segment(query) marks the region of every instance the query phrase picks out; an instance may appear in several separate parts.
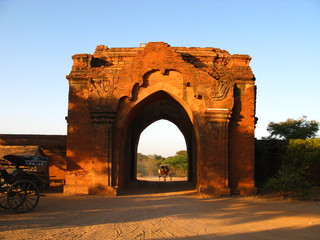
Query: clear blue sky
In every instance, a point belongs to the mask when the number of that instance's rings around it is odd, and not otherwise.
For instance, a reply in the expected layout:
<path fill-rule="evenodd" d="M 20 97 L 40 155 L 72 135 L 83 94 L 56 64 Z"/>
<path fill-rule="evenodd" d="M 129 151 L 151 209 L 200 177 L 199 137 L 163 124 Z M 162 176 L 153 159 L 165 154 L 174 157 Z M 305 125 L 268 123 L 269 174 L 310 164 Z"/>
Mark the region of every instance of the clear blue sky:
<path fill-rule="evenodd" d="M 305 115 L 311 120 L 320 120 L 319 102 L 320 104 L 320 0 L 268 0 L 264 1 L 252 0 L 154 0 L 116 1 L 78 0 L 0 0 L 0 124 L 0 133 L 24 134 L 66 134 L 66 122 L 68 95 L 68 83 L 64 76 L 70 73 L 72 63 L 71 56 L 78 53 L 93 53 L 96 46 L 102 44 L 111 47 L 138 47 L 140 43 L 146 43 L 152 41 L 164 41 L 172 46 L 197 47 L 214 47 L 224 49 L 233 54 L 247 54 L 252 57 L 251 66 L 256 77 L 256 84 L 258 89 L 256 114 L 259 119 L 256 130 L 256 138 L 269 135 L 265 128 L 270 121 L 283 121 L 289 118 L 298 118 Z"/>

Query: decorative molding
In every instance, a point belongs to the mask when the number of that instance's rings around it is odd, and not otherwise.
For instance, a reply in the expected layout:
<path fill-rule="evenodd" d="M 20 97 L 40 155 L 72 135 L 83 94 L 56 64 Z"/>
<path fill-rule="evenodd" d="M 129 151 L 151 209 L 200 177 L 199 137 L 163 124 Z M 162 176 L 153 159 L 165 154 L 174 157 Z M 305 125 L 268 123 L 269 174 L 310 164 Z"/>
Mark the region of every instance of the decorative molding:
<path fill-rule="evenodd" d="M 112 124 L 116 116 L 116 112 L 90 112 L 90 118 L 92 123 L 95 124 Z"/>

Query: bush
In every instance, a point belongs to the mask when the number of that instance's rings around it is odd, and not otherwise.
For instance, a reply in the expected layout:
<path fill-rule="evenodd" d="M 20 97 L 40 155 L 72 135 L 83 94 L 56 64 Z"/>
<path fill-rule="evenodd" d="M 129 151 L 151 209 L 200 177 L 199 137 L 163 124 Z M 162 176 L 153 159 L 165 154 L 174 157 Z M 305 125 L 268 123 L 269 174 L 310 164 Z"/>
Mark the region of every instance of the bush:
<path fill-rule="evenodd" d="M 280 170 L 276 173 L 274 177 L 270 178 L 266 183 L 265 188 L 278 193 L 285 198 L 289 196 L 296 195 L 306 195 L 310 189 L 312 185 L 310 182 L 309 170 L 311 166 L 320 161 L 320 138 L 314 139 L 292 139 L 287 143 L 285 153 L 282 158 L 282 162 Z M 311 182 L 314 184 L 316 182 Z"/>
<path fill-rule="evenodd" d="M 310 166 L 310 164 L 314 163 L 315 162 L 320 162 L 320 138 L 317 138 L 313 139 L 305 139 L 307 140 L 299 139 L 291 139 L 288 144 L 286 152 L 287 156 L 284 160 L 288 160 L 288 163 L 299 168 L 300 167 L 306 168 Z"/>
<path fill-rule="evenodd" d="M 162 156 L 154 154 L 155 155 L 144 155 L 140 153 L 138 153 L 137 156 L 137 177 L 156 176 L 158 175 L 158 170 L 161 163 L 164 159 Z"/>
<path fill-rule="evenodd" d="M 287 165 L 283 165 L 280 170 L 276 173 L 276 175 L 268 180 L 265 186 L 265 189 L 275 192 L 279 193 L 282 197 L 286 198 L 290 196 L 306 196 L 309 192 L 311 185 L 307 180 L 305 176 L 305 169 L 296 169 L 292 167 Z"/>

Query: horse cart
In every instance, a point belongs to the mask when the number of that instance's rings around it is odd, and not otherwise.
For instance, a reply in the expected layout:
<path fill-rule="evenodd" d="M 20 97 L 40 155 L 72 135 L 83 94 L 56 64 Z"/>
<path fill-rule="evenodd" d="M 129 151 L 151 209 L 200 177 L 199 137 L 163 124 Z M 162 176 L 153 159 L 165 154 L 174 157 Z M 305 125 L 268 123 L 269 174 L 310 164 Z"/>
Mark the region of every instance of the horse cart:
<path fill-rule="evenodd" d="M 47 173 L 44 169 L 48 169 L 48 163 L 47 159 L 36 155 L 6 155 L 2 157 L 9 162 L 9 164 L 0 166 L 0 207 L 7 209 L 11 209 L 19 213 L 24 213 L 29 212 L 37 206 L 41 195 L 39 190 L 41 189 L 49 184 L 49 178 Z"/>
<path fill-rule="evenodd" d="M 171 182 L 172 180 L 172 172 L 171 172 L 168 164 L 162 164 L 161 166 L 160 164 L 159 173 L 159 182 L 161 178 L 163 178 L 165 182 L 167 179 L 168 178 L 170 178 Z"/>

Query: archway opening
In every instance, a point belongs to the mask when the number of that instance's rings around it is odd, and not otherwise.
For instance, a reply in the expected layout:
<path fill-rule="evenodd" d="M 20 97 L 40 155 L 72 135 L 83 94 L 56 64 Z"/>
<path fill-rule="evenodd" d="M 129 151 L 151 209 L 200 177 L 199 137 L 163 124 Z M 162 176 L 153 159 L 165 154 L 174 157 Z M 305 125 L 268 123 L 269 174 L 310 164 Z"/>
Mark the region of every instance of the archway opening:
<path fill-rule="evenodd" d="M 195 129 L 192 120 L 192 116 L 187 113 L 188 109 L 185 108 L 180 101 L 164 91 L 159 91 L 150 95 L 136 105 L 127 115 L 128 123 L 126 130 L 125 141 L 123 142 L 124 152 L 123 160 L 119 166 L 119 188 L 124 190 L 133 185 L 134 187 L 138 183 L 147 182 L 137 180 L 137 160 L 139 140 L 143 131 L 151 124 L 160 120 L 168 120 L 176 126 L 182 134 L 185 140 L 188 159 L 187 161 L 188 166 L 187 181 L 180 181 L 180 183 L 186 182 L 190 186 L 196 187 L 197 177 L 197 157 L 195 133 Z"/>
<path fill-rule="evenodd" d="M 138 145 L 136 167 L 136 179 L 140 181 L 188 181 L 188 171 L 189 165 L 186 141 L 183 135 L 177 126 L 170 121 L 162 119 L 151 124 L 141 133 Z M 165 167 L 169 168 L 169 172 L 160 171 Z"/>

